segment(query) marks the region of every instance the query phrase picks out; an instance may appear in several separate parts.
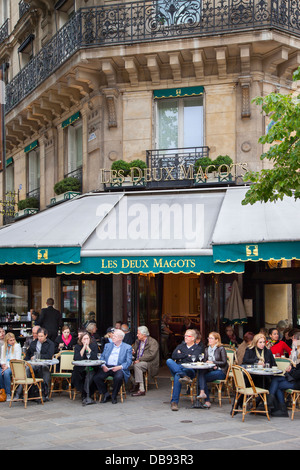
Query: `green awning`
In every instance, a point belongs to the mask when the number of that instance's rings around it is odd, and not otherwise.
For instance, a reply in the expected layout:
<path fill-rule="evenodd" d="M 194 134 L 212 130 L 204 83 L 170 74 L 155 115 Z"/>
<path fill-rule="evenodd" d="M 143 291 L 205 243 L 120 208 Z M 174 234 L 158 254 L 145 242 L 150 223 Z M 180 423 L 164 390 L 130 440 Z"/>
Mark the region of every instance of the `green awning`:
<path fill-rule="evenodd" d="M 41 247 L 37 248 L 29 247 L 13 247 L 4 248 L 0 248 L 0 264 L 6 264 L 10 265 L 14 264 L 18 265 L 23 264 L 50 264 L 79 263 L 80 259 L 80 247 L 47 247 L 43 248 Z"/>
<path fill-rule="evenodd" d="M 38 140 L 36 140 L 24 148 L 24 153 L 28 153 L 37 147 L 39 143 L 38 144 Z"/>
<path fill-rule="evenodd" d="M 80 119 L 81 115 L 80 114 L 80 110 L 73 115 L 69 117 L 69 118 L 62 122 L 62 127 L 63 129 L 67 127 L 72 124 L 79 119 Z"/>
<path fill-rule="evenodd" d="M 197 256 L 193 257 L 175 256 L 150 256 L 132 257 L 124 255 L 125 256 L 113 257 L 82 257 L 79 264 L 70 266 L 57 266 L 57 274 L 147 274 L 152 273 L 156 274 L 161 273 L 214 273 L 244 273 L 244 263 L 228 263 L 224 265 L 214 263 L 212 256 Z"/>
<path fill-rule="evenodd" d="M 215 263 L 240 262 L 253 261 L 286 260 L 300 260 L 300 241 L 290 242 L 279 242 L 253 243 L 214 245 L 213 248 L 213 258 Z"/>
<path fill-rule="evenodd" d="M 176 97 L 180 97 L 197 96 L 202 95 L 204 91 L 204 87 L 202 86 L 196 86 L 192 87 L 185 87 L 181 88 L 181 87 L 169 89 L 158 90 L 154 90 L 153 94 L 154 98 L 154 99 L 158 99 Z"/>

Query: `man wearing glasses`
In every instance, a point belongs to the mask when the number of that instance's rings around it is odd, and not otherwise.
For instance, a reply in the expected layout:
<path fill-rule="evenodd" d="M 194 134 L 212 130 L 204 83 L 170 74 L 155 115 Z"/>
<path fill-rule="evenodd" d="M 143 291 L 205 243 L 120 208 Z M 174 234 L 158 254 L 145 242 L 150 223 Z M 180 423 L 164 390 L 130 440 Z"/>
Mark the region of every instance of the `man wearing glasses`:
<path fill-rule="evenodd" d="M 184 340 L 172 353 L 172 359 L 168 359 L 166 363 L 170 370 L 174 378 L 173 391 L 171 401 L 171 411 L 178 411 L 178 405 L 182 383 L 190 384 L 195 376 L 195 371 L 192 369 L 186 369 L 180 364 L 194 362 L 195 360 L 199 360 L 199 356 L 205 351 L 202 343 L 197 344 L 196 341 L 197 335 L 196 330 L 190 329 L 185 331 Z"/>

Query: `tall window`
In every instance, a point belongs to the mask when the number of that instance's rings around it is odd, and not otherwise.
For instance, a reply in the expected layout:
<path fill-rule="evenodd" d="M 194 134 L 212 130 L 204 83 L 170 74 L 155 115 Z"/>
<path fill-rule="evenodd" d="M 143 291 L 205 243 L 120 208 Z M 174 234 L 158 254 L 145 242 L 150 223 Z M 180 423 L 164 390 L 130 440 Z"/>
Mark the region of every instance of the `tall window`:
<path fill-rule="evenodd" d="M 13 163 L 8 166 L 7 166 L 5 171 L 6 187 L 6 192 L 13 192 L 14 190 L 14 165 Z"/>
<path fill-rule="evenodd" d="M 0 27 L 9 17 L 9 0 L 2 0 L 0 4 L 0 18 L 1 22 Z"/>
<path fill-rule="evenodd" d="M 82 156 L 83 152 L 82 145 L 82 124 L 80 121 L 75 123 L 68 126 L 66 130 L 67 134 L 67 145 L 68 149 L 67 153 L 68 157 L 67 168 L 67 174 L 71 173 L 77 169 L 82 166 Z"/>
<path fill-rule="evenodd" d="M 31 193 L 36 191 L 39 190 L 40 186 L 40 155 L 39 148 L 36 148 L 28 153 L 27 161 L 27 165 L 28 173 L 27 171 L 28 187 L 28 193 Z"/>
<path fill-rule="evenodd" d="M 156 140 L 157 148 L 164 149 L 178 148 L 195 147 L 199 147 L 204 145 L 203 130 L 203 96 L 197 97 L 173 98 L 157 101 L 157 138 Z"/>

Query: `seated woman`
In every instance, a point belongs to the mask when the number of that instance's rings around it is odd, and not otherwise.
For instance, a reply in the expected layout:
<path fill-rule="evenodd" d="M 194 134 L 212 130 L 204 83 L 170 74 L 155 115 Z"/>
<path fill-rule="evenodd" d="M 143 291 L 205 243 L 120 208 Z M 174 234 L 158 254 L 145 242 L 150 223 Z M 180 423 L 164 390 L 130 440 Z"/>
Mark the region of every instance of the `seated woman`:
<path fill-rule="evenodd" d="M 290 354 L 292 349 L 282 340 L 279 339 L 279 332 L 277 328 L 271 328 L 269 331 L 269 336 L 270 340 L 268 341 L 267 346 L 276 357 L 280 357 L 285 355 L 288 357 Z"/>
<path fill-rule="evenodd" d="M 10 359 L 21 359 L 22 352 L 20 344 L 16 343 L 15 335 L 12 333 L 7 333 L 4 340 L 4 344 L 1 349 L 1 361 L 0 384 L 0 388 L 4 388 L 6 393 L 6 400 L 10 402 L 11 396 L 11 377 L 12 373 L 10 367 Z"/>
<path fill-rule="evenodd" d="M 258 364 L 264 367 L 267 362 L 271 367 L 276 366 L 276 362 L 270 349 L 266 348 L 266 338 L 264 334 L 258 333 L 254 337 L 250 345 L 246 348 L 243 360 L 243 364 L 250 365 Z"/>
<path fill-rule="evenodd" d="M 284 376 L 277 376 L 273 377 L 270 387 L 269 391 L 268 404 L 271 409 L 271 415 L 276 417 L 288 417 L 288 414 L 285 402 L 284 395 L 285 389 L 300 390 L 300 355 L 298 352 L 298 356 L 296 360 L 294 365 L 292 364 L 289 365 L 286 370 Z M 297 348 L 300 347 L 300 333 L 296 333 L 293 337 L 293 346 Z"/>
<path fill-rule="evenodd" d="M 71 334 L 69 326 L 65 325 L 62 328 L 62 334 L 57 337 L 55 341 L 55 353 L 58 353 L 59 351 L 66 350 L 73 350 L 74 347 L 76 343 L 76 338 L 74 338 Z"/>
<path fill-rule="evenodd" d="M 238 347 L 238 345 L 242 343 L 242 340 L 235 334 L 234 329 L 232 325 L 227 325 L 225 328 L 225 330 L 224 335 L 223 335 L 221 340 L 223 344 L 230 345 L 235 346 L 233 347 Z"/>
<path fill-rule="evenodd" d="M 91 360 L 97 360 L 98 348 L 97 343 L 92 342 L 91 338 L 89 333 L 84 333 L 79 339 L 74 349 L 74 361 Z M 86 367 L 76 366 L 75 364 L 72 374 L 71 384 L 75 387 L 77 391 L 81 392 L 82 404 L 85 405 L 88 392 L 92 394 L 95 390 L 95 388 L 92 390 L 93 377 L 95 372 L 92 370 L 89 377 L 89 384 L 86 383 Z"/>
<path fill-rule="evenodd" d="M 209 400 L 209 393 L 207 383 L 216 380 L 224 380 L 226 377 L 228 367 L 227 356 L 225 348 L 221 345 L 221 338 L 218 332 L 210 332 L 208 338 L 208 346 L 209 347 L 205 348 L 204 357 L 203 361 L 209 363 L 214 363 L 215 365 L 214 369 L 199 370 L 199 383 L 200 393 L 198 398 L 202 398 L 206 399 L 206 400 L 203 406 L 206 408 L 210 408 L 211 404 Z"/>

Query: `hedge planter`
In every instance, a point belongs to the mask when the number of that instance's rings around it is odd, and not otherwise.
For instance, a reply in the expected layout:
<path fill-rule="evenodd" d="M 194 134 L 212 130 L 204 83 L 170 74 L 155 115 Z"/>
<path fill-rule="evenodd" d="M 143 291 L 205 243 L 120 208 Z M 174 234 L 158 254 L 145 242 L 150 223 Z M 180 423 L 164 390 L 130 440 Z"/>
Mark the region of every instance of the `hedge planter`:
<path fill-rule="evenodd" d="M 81 192 L 75 191 L 68 191 L 64 193 L 63 193 L 52 198 L 51 197 L 50 204 L 51 206 L 65 201 L 73 199 L 78 196 L 81 195 Z"/>
<path fill-rule="evenodd" d="M 39 209 L 35 208 L 24 208 L 26 209 L 18 210 L 15 214 L 14 218 L 17 219 L 23 218 L 37 213 L 38 211 L 39 213 Z"/>

